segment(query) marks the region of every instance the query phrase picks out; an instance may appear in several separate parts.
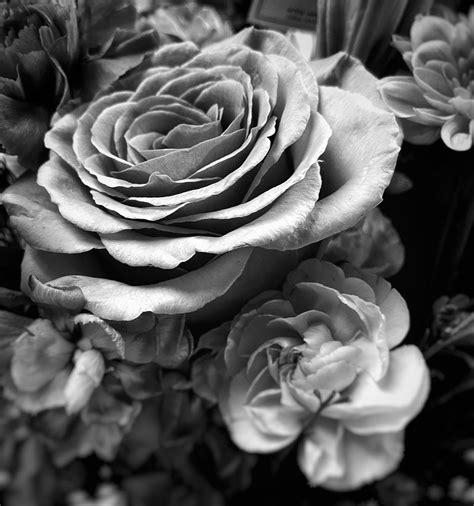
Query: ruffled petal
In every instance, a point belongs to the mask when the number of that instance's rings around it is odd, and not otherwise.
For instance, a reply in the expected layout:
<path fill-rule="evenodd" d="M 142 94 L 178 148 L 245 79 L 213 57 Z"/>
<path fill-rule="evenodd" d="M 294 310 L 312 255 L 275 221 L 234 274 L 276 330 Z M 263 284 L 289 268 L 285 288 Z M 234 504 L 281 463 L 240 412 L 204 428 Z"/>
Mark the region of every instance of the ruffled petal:
<path fill-rule="evenodd" d="M 391 472 L 396 469 L 403 455 L 403 432 L 372 434 L 365 436 L 356 435 L 346 430 L 336 422 L 327 420 L 319 420 L 308 429 L 306 436 L 299 446 L 298 461 L 300 468 L 312 486 L 321 486 L 330 490 L 339 491 L 345 491 L 354 490 L 366 484 L 386 476 Z"/>
<path fill-rule="evenodd" d="M 419 413 L 427 399 L 430 384 L 429 371 L 419 349 L 414 346 L 404 346 L 390 353 L 390 361 L 389 368 L 385 377 L 377 382 L 364 373 L 360 374 L 355 382 L 345 393 L 348 397 L 348 402 L 334 404 L 325 409 L 324 415 L 330 418 L 341 421 L 346 428 L 355 434 L 366 435 L 377 433 L 396 432 L 404 429 L 409 422 Z"/>

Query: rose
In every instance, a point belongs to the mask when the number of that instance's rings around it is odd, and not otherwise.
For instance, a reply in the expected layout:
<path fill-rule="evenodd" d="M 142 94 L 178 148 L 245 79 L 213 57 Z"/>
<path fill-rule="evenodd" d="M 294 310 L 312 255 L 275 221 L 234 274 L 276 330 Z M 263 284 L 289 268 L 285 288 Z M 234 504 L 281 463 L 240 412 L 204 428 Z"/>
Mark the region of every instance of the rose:
<path fill-rule="evenodd" d="M 220 409 L 235 444 L 247 452 L 265 453 L 277 451 L 300 439 L 299 466 L 311 484 L 337 490 L 352 489 L 390 473 L 398 464 L 403 454 L 403 431 L 408 422 L 420 411 L 427 397 L 429 385 L 429 372 L 420 351 L 414 346 L 398 346 L 405 336 L 409 327 L 409 317 L 406 305 L 400 294 L 383 279 L 356 269 L 347 264 L 342 268 L 310 258 L 289 275 L 282 292 L 266 292 L 249 303 L 233 321 L 215 329 L 201 338 L 200 347 L 218 351 L 218 359 L 213 361 L 220 375 L 208 384 L 216 393 Z M 200 376 L 196 370 L 192 376 L 196 379 Z M 204 361 L 194 364 L 199 368 Z"/>
<path fill-rule="evenodd" d="M 56 286 L 79 288 L 85 300 L 85 308 L 103 319 L 130 320 L 147 311 L 170 314 L 194 312 L 205 306 L 212 318 L 225 317 L 224 306 L 237 307 L 267 287 L 276 286 L 297 262 L 295 251 L 352 225 L 379 202 L 391 176 L 399 148 L 396 141 L 398 129 L 392 115 L 385 111 L 375 89 L 376 80 L 355 61 L 342 55 L 312 64 L 314 72 L 285 38 L 274 32 L 248 29 L 224 42 L 202 51 L 190 43 L 165 46 L 155 54 L 154 67 L 119 83 L 95 101 L 62 117 L 45 137 L 52 156 L 38 172 L 38 184 L 27 178 L 9 188 L 3 199 L 13 224 L 29 245 L 23 267 L 25 281 L 31 273 Z M 317 86 L 315 75 L 332 86 Z M 219 298 L 219 306 L 207 305 Z"/>

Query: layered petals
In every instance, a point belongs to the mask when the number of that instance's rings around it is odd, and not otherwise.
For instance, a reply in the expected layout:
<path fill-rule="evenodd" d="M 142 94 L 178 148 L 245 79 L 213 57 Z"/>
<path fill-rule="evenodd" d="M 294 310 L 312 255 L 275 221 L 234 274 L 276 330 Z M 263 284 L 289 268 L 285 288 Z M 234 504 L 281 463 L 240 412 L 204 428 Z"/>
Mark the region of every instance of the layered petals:
<path fill-rule="evenodd" d="M 466 151 L 472 148 L 474 140 L 474 61 L 472 49 L 474 42 L 474 29 L 471 21 L 474 10 L 471 7 L 470 15 L 457 17 L 452 11 L 450 19 L 433 16 L 417 17 L 412 26 L 409 39 L 397 38 L 394 44 L 402 53 L 405 60 L 414 76 L 395 76 L 382 79 L 379 84 L 380 92 L 385 103 L 400 119 L 405 139 L 414 144 L 431 144 L 441 137 L 446 146 L 455 151 Z"/>
<path fill-rule="evenodd" d="M 81 290 L 86 308 L 100 318 L 130 320 L 145 312 L 172 314 L 199 312 L 221 297 L 243 303 L 264 289 L 278 286 L 296 257 L 293 251 L 319 241 L 358 222 L 365 213 L 379 203 L 391 177 L 399 148 L 397 142 L 398 128 L 392 115 L 381 107 L 372 77 L 352 59 L 346 67 L 333 60 L 321 63 L 327 86 L 317 86 L 318 63 L 311 67 L 284 37 L 275 32 L 247 29 L 203 51 L 189 42 L 164 46 L 153 56 L 153 65 L 110 88 L 95 99 L 58 119 L 44 139 L 51 152 L 49 160 L 40 168 L 36 182 L 27 178 L 8 190 L 2 200 L 11 215 L 13 225 L 33 249 L 24 262 L 25 287 L 30 274 L 57 287 Z M 258 281 L 241 281 L 263 263 L 268 274 Z M 44 266 L 48 253 L 57 255 L 57 265 Z M 345 79 L 357 67 L 357 78 Z M 234 293 L 245 285 L 245 296 Z M 361 79 L 368 84 L 357 87 L 354 83 Z"/>
<path fill-rule="evenodd" d="M 419 412 L 427 399 L 429 387 L 429 372 L 420 351 L 414 346 L 397 347 L 408 331 L 408 311 L 399 294 L 383 279 L 347 265 L 342 269 L 327 262 L 311 259 L 304 262 L 288 276 L 282 292 L 267 292 L 245 306 L 229 325 L 219 327 L 203 336 L 200 347 L 214 352 L 213 374 L 203 377 L 201 363 L 197 362 L 195 378 L 198 393 L 203 391 L 207 399 L 215 398 L 235 444 L 247 452 L 266 453 L 280 450 L 299 440 L 299 465 L 310 484 L 337 490 L 350 490 L 386 475 L 398 465 L 403 453 L 403 433 L 406 426 Z"/>

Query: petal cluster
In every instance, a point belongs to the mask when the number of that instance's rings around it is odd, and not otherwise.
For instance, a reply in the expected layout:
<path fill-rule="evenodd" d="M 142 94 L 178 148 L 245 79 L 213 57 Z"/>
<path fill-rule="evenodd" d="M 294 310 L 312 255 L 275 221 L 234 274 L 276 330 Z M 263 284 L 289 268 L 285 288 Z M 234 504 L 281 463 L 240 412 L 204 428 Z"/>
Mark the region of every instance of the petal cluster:
<path fill-rule="evenodd" d="M 43 418 L 42 427 L 51 443 L 53 457 L 58 465 L 64 465 L 76 457 L 95 453 L 107 461 L 114 458 L 124 437 L 140 413 L 142 402 L 161 393 L 162 368 L 179 368 L 192 350 L 192 339 L 182 317 L 166 317 L 158 319 L 153 315 L 144 315 L 131 323 L 107 322 L 93 315 L 73 309 L 76 300 L 74 294 L 63 294 L 71 309 L 66 312 L 53 305 L 54 291 L 38 283 L 34 292 L 37 300 L 41 300 L 44 317 L 33 320 L 1 311 L 0 318 L 11 335 L 5 336 L 11 345 L 2 349 L 0 372 L 5 395 L 20 412 Z M 61 426 L 61 431 L 48 433 L 50 424 Z"/>
<path fill-rule="evenodd" d="M 338 59 L 309 65 L 285 38 L 275 32 L 248 29 L 223 42 L 201 51 L 193 43 L 167 44 L 154 55 L 152 67 L 118 82 L 95 100 L 61 117 L 47 134 L 45 142 L 51 151 L 50 159 L 39 169 L 37 183 L 28 178 L 9 188 L 3 199 L 14 226 L 32 248 L 24 262 L 25 279 L 30 273 L 47 282 L 57 277 L 56 286 L 74 286 L 83 291 L 87 309 L 101 318 L 130 320 L 147 311 L 165 314 L 192 313 L 228 292 L 252 268 L 261 270 L 250 286 L 251 292 L 240 296 L 241 303 L 283 278 L 295 256 L 291 252 L 351 226 L 379 202 L 392 173 L 398 150 L 396 138 L 398 132 L 393 116 L 364 96 L 336 88 L 340 80 L 375 95 L 375 80 L 352 60 Z M 331 86 L 318 86 L 315 73 L 320 68 Z M 267 255 L 263 249 L 281 250 Z"/>
<path fill-rule="evenodd" d="M 429 373 L 420 351 L 414 346 L 397 347 L 405 336 L 409 326 L 407 306 L 400 295 L 383 279 L 347 266 L 342 269 L 326 262 L 307 260 L 289 275 L 282 293 L 269 292 L 250 302 L 229 326 L 224 326 L 203 337 L 203 347 L 219 344 L 224 347 L 218 360 L 221 380 L 216 383 L 219 406 L 235 443 L 247 452 L 265 453 L 280 450 L 299 439 L 299 466 L 311 484 L 337 490 L 352 489 L 389 473 L 399 464 L 403 450 L 403 429 L 421 409 L 427 397 L 429 386 Z"/>
<path fill-rule="evenodd" d="M 140 25 L 145 27 L 150 26 L 155 28 L 161 34 L 167 34 L 171 39 L 184 41 L 188 40 L 193 42 L 199 46 L 204 46 L 224 39 L 231 36 L 233 32 L 231 25 L 213 6 L 201 5 L 193 1 L 187 2 L 182 5 L 165 5 L 159 7 L 140 21 Z"/>
<path fill-rule="evenodd" d="M 459 15 L 457 21 L 436 16 L 419 16 L 412 25 L 409 39 L 395 36 L 394 43 L 412 72 L 412 76 L 399 76 L 387 77 L 380 82 L 380 91 L 387 106 L 400 118 L 406 140 L 415 144 L 429 144 L 441 137 L 444 143 L 450 148 L 457 151 L 466 151 L 472 148 L 474 140 L 474 7 L 467 15 Z"/>
<path fill-rule="evenodd" d="M 158 42 L 157 34 L 149 32 L 138 34 L 134 31 L 135 9 L 127 0 L 111 0 L 89 2 L 69 0 L 60 0 L 53 2 L 46 0 L 0 1 L 0 148 L 12 155 L 18 155 L 21 163 L 28 168 L 36 169 L 44 157 L 43 138 L 50 125 L 51 116 L 72 98 L 90 99 L 96 92 L 142 62 L 147 52 L 155 48 Z"/>

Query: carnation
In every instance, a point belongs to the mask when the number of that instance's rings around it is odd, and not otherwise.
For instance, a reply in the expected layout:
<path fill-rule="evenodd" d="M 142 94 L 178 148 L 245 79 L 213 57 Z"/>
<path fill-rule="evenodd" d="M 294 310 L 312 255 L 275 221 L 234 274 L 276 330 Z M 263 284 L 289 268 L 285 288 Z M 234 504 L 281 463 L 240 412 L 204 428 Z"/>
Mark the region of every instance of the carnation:
<path fill-rule="evenodd" d="M 347 264 L 342 268 L 313 259 L 304 262 L 288 276 L 282 292 L 267 292 L 248 303 L 231 323 L 223 325 L 203 336 L 200 347 L 219 350 L 217 362 L 218 379 L 208 384 L 216 393 L 219 407 L 235 444 L 247 452 L 271 453 L 299 441 L 298 463 L 310 484 L 336 490 L 350 490 L 386 475 L 397 467 L 403 455 L 403 432 L 409 421 L 417 415 L 425 403 L 429 388 L 429 373 L 420 351 L 413 345 L 399 346 L 407 333 L 409 322 L 407 307 L 400 294 L 381 278 L 358 270 Z"/>

